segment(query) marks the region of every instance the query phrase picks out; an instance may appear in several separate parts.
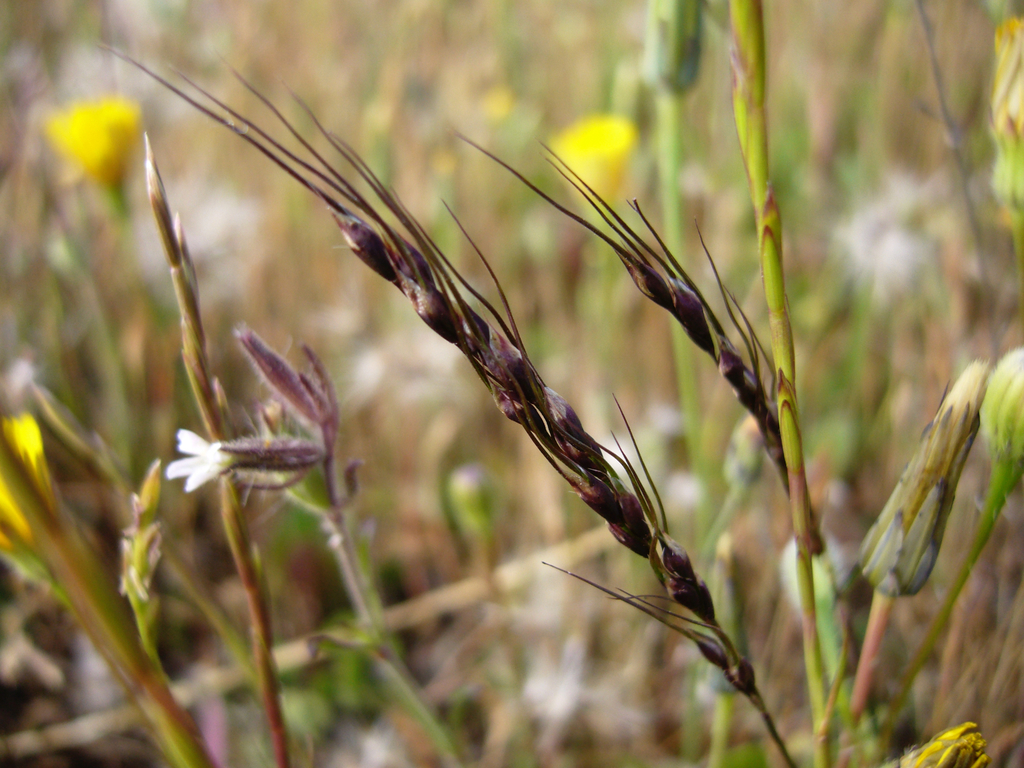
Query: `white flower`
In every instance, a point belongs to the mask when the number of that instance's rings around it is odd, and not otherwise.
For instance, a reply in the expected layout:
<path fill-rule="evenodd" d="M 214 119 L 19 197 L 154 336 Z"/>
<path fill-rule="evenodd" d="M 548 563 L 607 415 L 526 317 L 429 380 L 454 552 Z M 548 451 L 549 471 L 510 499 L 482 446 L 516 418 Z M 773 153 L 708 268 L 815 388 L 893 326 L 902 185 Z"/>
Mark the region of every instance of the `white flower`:
<path fill-rule="evenodd" d="M 207 482 L 220 476 L 231 464 L 232 456 L 222 451 L 220 442 L 210 443 L 195 433 L 182 428 L 178 433 L 178 451 L 191 457 L 173 461 L 167 466 L 166 475 L 168 479 L 187 477 L 184 490 L 190 492 Z"/>

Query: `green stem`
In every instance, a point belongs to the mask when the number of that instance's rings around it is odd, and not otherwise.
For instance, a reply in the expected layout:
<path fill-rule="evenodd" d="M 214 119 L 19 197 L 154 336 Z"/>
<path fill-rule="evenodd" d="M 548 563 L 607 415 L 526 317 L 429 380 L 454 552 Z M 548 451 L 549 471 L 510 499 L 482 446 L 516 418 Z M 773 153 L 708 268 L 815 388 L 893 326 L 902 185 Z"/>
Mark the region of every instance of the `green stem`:
<path fill-rule="evenodd" d="M 380 659 L 390 687 L 397 700 L 424 730 L 439 753 L 443 765 L 447 768 L 459 768 L 461 764 L 457 757 L 456 749 L 449 732 L 439 720 L 433 710 L 424 700 L 417 683 L 390 643 L 381 648 Z"/>
<path fill-rule="evenodd" d="M 433 744 L 446 768 L 459 768 L 460 764 L 455 746 L 448 732 L 424 699 L 417 683 L 405 665 L 386 626 L 380 596 L 372 586 L 372 578 L 362 566 L 352 533 L 349 496 L 342 494 L 333 455 L 328 454 L 323 466 L 329 509 L 321 511 L 330 546 L 338 563 L 344 585 L 363 629 L 369 634 L 392 690 L 401 705 L 419 724 Z"/>
<path fill-rule="evenodd" d="M 711 742 L 708 757 L 707 768 L 722 768 L 728 743 L 734 705 L 735 693 L 721 692 L 716 695 L 714 709 L 711 734 Z"/>
<path fill-rule="evenodd" d="M 1012 224 L 1011 224 L 1014 247 L 1017 263 L 1019 297 L 1018 312 L 1024 329 L 1024 211 L 1013 210 L 1011 214 Z"/>
<path fill-rule="evenodd" d="M 682 160 L 682 115 L 684 94 L 662 87 L 657 95 L 657 128 L 660 196 L 662 201 L 664 240 L 672 254 L 682 263 L 684 250 L 682 218 L 682 201 L 679 186 L 679 176 Z M 671 331 L 673 351 L 681 409 L 685 420 L 684 441 L 695 473 L 703 483 L 707 483 L 711 476 L 707 458 L 701 444 L 701 408 L 696 371 L 696 351 L 682 327 L 673 322 Z M 698 504 L 692 541 L 703 541 L 711 524 L 712 511 L 709 496 L 705 491 Z"/>
<path fill-rule="evenodd" d="M 941 608 L 934 618 L 924 639 L 904 673 L 897 694 L 892 701 L 887 719 L 882 732 L 882 744 L 886 743 L 891 735 L 898 715 L 907 697 L 916 676 L 930 655 L 940 635 L 945 628 L 957 600 L 990 536 L 1008 495 L 1021 478 L 1022 467 L 1009 460 L 1000 460 L 993 465 L 987 497 L 971 549 L 961 567 L 956 579 L 947 592 Z"/>
<path fill-rule="evenodd" d="M 236 488 L 230 479 L 223 478 L 220 483 L 222 520 L 237 572 L 246 594 L 251 623 L 252 648 L 257 677 L 270 732 L 277 768 L 288 768 L 290 762 L 287 731 L 280 700 L 280 683 L 272 652 L 273 640 L 265 584 L 257 564 L 256 551 L 251 541 Z"/>
<path fill-rule="evenodd" d="M 812 517 L 807 489 L 796 388 L 795 354 L 784 280 L 781 220 L 769 181 L 767 127 L 764 102 L 765 90 L 765 49 L 762 7 L 759 0 L 733 0 L 730 6 L 733 38 L 732 58 L 734 115 L 754 209 L 761 269 L 771 332 L 771 345 L 778 388 L 777 393 L 781 437 L 788 470 L 791 508 L 797 551 L 797 575 L 801 607 L 805 665 L 813 720 L 815 768 L 828 768 L 831 762 L 826 723 L 826 683 L 817 625 L 811 553 L 820 550 L 820 540 Z"/>
<path fill-rule="evenodd" d="M 858 723 L 867 703 L 872 674 L 877 660 L 877 656 L 892 610 L 894 599 L 876 591 L 873 596 L 866 632 L 856 673 L 851 702 L 851 714 L 854 726 Z"/>

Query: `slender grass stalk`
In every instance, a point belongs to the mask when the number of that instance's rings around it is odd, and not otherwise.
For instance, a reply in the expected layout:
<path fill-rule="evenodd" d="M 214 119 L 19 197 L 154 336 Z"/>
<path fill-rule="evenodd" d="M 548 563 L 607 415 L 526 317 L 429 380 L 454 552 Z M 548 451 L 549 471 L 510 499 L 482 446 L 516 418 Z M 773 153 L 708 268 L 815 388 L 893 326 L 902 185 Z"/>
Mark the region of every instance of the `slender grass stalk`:
<path fill-rule="evenodd" d="M 796 387 L 795 355 L 784 280 L 781 221 L 769 180 L 767 127 L 764 103 L 765 89 L 765 50 L 762 6 L 760 0 L 734 0 L 730 6 L 733 41 L 732 57 L 734 113 L 754 209 L 760 262 L 771 331 L 771 346 L 776 368 L 779 418 L 784 453 L 787 465 L 794 533 L 797 545 L 797 573 L 802 616 L 805 663 L 813 721 L 815 768 L 828 768 L 831 759 L 824 721 L 826 709 L 826 683 L 817 626 L 811 556 L 822 547 L 811 512 L 807 489 Z"/>
<path fill-rule="evenodd" d="M 146 137 L 146 174 L 150 199 L 168 260 L 182 318 L 183 355 L 194 396 L 209 435 L 214 441 L 227 437 L 223 393 L 210 372 L 194 271 L 179 221 L 172 217 L 150 144 Z M 231 480 L 225 477 L 220 480 L 221 515 L 231 553 L 245 593 L 250 614 L 253 656 L 277 767 L 286 768 L 290 765 L 287 731 L 281 706 L 278 674 L 272 652 L 272 633 L 265 582 L 257 564 L 258 557 L 250 538 L 237 490 Z"/>

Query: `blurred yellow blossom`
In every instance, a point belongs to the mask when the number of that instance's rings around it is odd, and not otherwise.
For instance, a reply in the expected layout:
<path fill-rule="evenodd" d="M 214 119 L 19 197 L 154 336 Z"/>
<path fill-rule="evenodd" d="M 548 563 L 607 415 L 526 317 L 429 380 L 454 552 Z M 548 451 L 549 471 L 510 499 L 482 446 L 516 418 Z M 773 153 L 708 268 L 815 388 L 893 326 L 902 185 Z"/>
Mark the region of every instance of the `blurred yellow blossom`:
<path fill-rule="evenodd" d="M 515 95 L 508 87 L 499 85 L 491 88 L 483 95 L 483 109 L 488 119 L 493 123 L 499 123 L 508 117 L 515 106 Z"/>
<path fill-rule="evenodd" d="M 638 139 L 637 127 L 627 118 L 614 115 L 600 114 L 582 118 L 555 136 L 552 142 L 552 150 L 559 158 L 603 199 L 611 203 L 619 196 L 628 162 Z"/>
<path fill-rule="evenodd" d="M 15 487 L 22 486 L 27 482 L 43 501 L 49 504 L 53 502 L 52 488 L 45 460 L 39 427 L 32 416 L 25 414 L 13 418 L 3 417 L 2 422 L 2 445 L 0 445 L 0 550 L 11 552 L 28 547 L 32 540 L 31 530 L 17 501 L 18 492 Z"/>
<path fill-rule="evenodd" d="M 140 135 L 141 110 L 137 102 L 118 96 L 111 96 L 92 101 L 77 102 L 54 114 L 47 120 L 45 128 L 47 137 L 54 148 L 77 165 L 89 177 L 109 187 L 116 187 L 121 184 Z"/>
<path fill-rule="evenodd" d="M 995 74 L 993 83 L 991 105 L 992 126 L 997 146 L 996 158 L 993 174 L 993 187 L 1000 200 L 1009 207 L 1017 209 L 1024 208 L 1024 20 L 1012 17 L 998 27 L 995 37 Z"/>

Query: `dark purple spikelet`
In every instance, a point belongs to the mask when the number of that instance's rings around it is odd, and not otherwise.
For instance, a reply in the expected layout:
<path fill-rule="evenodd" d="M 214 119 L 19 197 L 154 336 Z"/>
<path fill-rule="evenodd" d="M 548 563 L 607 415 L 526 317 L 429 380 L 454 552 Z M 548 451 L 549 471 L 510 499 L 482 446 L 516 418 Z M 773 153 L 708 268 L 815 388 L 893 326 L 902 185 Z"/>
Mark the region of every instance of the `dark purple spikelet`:
<path fill-rule="evenodd" d="M 745 695 L 753 695 L 757 690 L 754 671 L 750 662 L 745 658 L 741 658 L 738 663 L 735 671 L 730 678 L 730 681 L 737 691 Z"/>
<path fill-rule="evenodd" d="M 632 279 L 643 294 L 662 307 L 671 310 L 673 306 L 673 295 L 665 279 L 651 266 L 636 259 L 630 259 L 623 262 Z"/>
<path fill-rule="evenodd" d="M 545 387 L 545 401 L 551 421 L 558 428 L 553 431 L 554 440 L 565 456 L 579 465 L 592 470 L 599 469 L 598 459 L 602 456 L 600 446 L 584 429 L 576 413 L 566 400 L 549 388 Z"/>
<path fill-rule="evenodd" d="M 673 279 L 673 303 L 675 316 L 693 342 L 705 352 L 714 353 L 714 346 L 711 330 L 705 314 L 704 305 L 699 296 L 681 280 Z"/>
<path fill-rule="evenodd" d="M 728 669 L 728 659 L 725 651 L 719 643 L 702 638 L 697 638 L 695 641 L 702 655 L 713 665 L 723 670 Z"/>
<path fill-rule="evenodd" d="M 667 572 L 673 577 L 686 581 L 695 580 L 697 578 L 688 555 L 682 547 L 666 536 L 663 540 L 662 562 Z"/>
<path fill-rule="evenodd" d="M 479 349 L 479 355 L 481 362 L 487 370 L 492 371 L 498 385 L 514 392 L 518 389 L 528 396 L 538 384 L 537 377 L 532 368 L 525 360 L 522 352 L 501 334 L 487 329 L 487 347 Z"/>
<path fill-rule="evenodd" d="M 647 520 L 639 500 L 634 494 L 627 492 L 619 492 L 618 499 L 626 527 L 635 532 L 643 531 L 647 533 L 649 539 L 649 528 Z"/>
<path fill-rule="evenodd" d="M 732 384 L 737 391 L 744 391 L 748 382 L 746 378 L 747 369 L 742 359 L 735 350 L 726 346 L 722 346 L 720 354 L 720 358 L 718 364 L 719 370 L 723 377 Z"/>
<path fill-rule="evenodd" d="M 320 424 L 324 418 L 323 405 L 311 392 L 298 372 L 282 357 L 273 350 L 255 333 L 247 328 L 243 327 L 236 330 L 236 337 L 249 358 L 274 392 L 300 415 L 315 424 Z"/>
<path fill-rule="evenodd" d="M 511 396 L 509 392 L 502 390 L 493 390 L 493 398 L 500 411 L 510 420 L 516 423 L 522 423 L 522 416 L 523 410 L 521 405 Z"/>
<path fill-rule="evenodd" d="M 674 601 L 686 608 L 703 620 L 712 624 L 715 620 L 714 607 L 710 593 L 704 581 L 698 577 L 691 579 L 682 579 L 675 577 L 670 577 L 666 582 L 666 587 Z"/>
<path fill-rule="evenodd" d="M 444 297 L 433 283 L 421 285 L 410 280 L 406 281 L 403 277 L 399 277 L 400 283 L 404 283 L 403 290 L 408 298 L 412 301 L 415 311 L 426 324 L 436 333 L 450 343 L 457 344 L 459 340 L 459 334 L 454 320 Z"/>
<path fill-rule="evenodd" d="M 370 226 L 358 219 L 351 217 L 342 216 L 332 211 L 335 219 L 353 253 L 368 266 L 385 279 L 392 283 L 397 283 L 397 276 L 389 258 L 384 242 L 380 237 Z"/>
<path fill-rule="evenodd" d="M 570 477 L 569 482 L 580 499 L 596 512 L 607 522 L 621 527 L 625 525 L 621 507 L 615 494 L 611 487 L 592 473 L 588 472 L 583 476 Z"/>
<path fill-rule="evenodd" d="M 651 538 L 649 532 L 645 531 L 638 535 L 617 524 L 609 524 L 609 529 L 614 537 L 622 544 L 639 556 L 648 557 L 650 550 Z"/>

